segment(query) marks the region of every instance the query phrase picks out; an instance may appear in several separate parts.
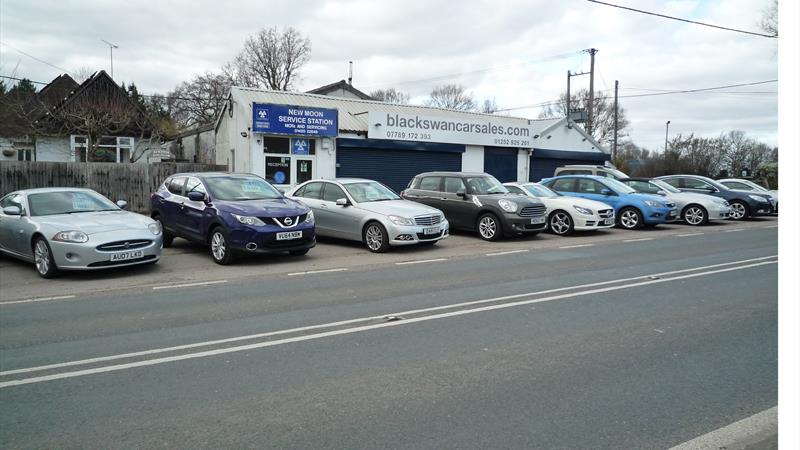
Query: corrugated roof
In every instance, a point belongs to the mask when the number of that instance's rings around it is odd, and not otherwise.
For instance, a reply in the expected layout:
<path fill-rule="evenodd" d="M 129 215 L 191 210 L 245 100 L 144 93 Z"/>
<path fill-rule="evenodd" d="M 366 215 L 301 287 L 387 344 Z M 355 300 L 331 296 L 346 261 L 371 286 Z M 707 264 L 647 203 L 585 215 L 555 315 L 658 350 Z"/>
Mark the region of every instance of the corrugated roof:
<path fill-rule="evenodd" d="M 534 121 L 524 118 L 472 112 L 458 111 L 432 107 L 412 105 L 403 105 L 365 100 L 333 97 L 304 93 L 266 90 L 253 88 L 233 87 L 231 91 L 234 101 L 242 102 L 246 104 L 259 103 L 270 103 L 335 109 L 339 109 L 339 130 L 347 132 L 368 132 L 368 112 L 379 113 L 414 115 L 433 115 L 445 118 L 457 119 L 484 118 L 490 117 L 495 120 L 500 119 L 513 122 L 518 126 L 525 125 L 533 125 L 538 130 L 539 121 Z"/>

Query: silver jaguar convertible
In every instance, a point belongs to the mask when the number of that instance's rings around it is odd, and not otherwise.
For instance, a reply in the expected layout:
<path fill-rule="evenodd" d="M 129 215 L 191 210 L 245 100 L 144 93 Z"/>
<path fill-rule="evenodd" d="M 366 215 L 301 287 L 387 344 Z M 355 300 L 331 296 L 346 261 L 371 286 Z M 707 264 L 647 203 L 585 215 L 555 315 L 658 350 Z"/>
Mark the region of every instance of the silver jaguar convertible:
<path fill-rule="evenodd" d="M 40 276 L 47 278 L 53 277 L 60 270 L 89 270 L 131 265 L 155 263 L 159 260 L 162 246 L 162 231 L 159 223 L 145 216 L 126 211 L 127 204 L 123 201 L 114 203 L 93 190 L 76 188 L 42 188 L 15 191 L 0 198 L 0 253 L 34 263 Z"/>

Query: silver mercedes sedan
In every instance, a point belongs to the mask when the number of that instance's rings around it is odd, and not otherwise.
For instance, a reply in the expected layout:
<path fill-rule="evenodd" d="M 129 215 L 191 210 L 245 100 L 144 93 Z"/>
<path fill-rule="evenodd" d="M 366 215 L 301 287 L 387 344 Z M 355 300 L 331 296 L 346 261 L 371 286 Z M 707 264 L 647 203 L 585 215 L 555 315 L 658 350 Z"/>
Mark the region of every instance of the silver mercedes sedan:
<path fill-rule="evenodd" d="M 0 198 L 0 253 L 34 263 L 40 276 L 51 279 L 60 270 L 89 270 L 131 265 L 156 263 L 160 257 L 162 245 L 162 232 L 160 224 L 146 216 L 126 211 L 127 203 L 121 200 L 115 204 L 94 190 L 75 188 L 42 188 L 15 191 Z"/>
<path fill-rule="evenodd" d="M 373 180 L 351 178 L 331 180 L 312 180 L 297 186 L 286 195 L 302 202 L 313 210 L 316 222 L 316 233 L 320 235 L 362 241 L 371 252 L 381 253 L 386 251 L 392 246 L 419 244 L 431 245 L 449 236 L 449 224 L 441 211 L 432 207 L 400 198 L 397 194 L 382 184 Z"/>

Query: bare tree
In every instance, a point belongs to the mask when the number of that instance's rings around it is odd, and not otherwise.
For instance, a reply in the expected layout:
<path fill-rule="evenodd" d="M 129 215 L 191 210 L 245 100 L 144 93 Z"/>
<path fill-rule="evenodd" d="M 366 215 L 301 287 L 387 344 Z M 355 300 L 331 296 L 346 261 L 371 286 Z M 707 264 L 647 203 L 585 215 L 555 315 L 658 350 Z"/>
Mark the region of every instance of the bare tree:
<path fill-rule="evenodd" d="M 612 147 L 614 134 L 614 106 L 613 99 L 600 96 L 595 96 L 593 103 L 593 118 L 592 137 L 602 145 L 608 148 Z M 564 92 L 556 103 L 546 106 L 540 114 L 540 118 L 566 117 L 567 101 L 566 91 Z M 589 102 L 589 92 L 586 88 L 571 94 L 570 109 L 587 109 Z M 629 124 L 625 109 L 620 106 L 618 112 L 617 129 L 618 141 L 628 137 L 627 130 Z"/>
<path fill-rule="evenodd" d="M 186 81 L 177 86 L 168 96 L 172 100 L 170 108 L 173 117 L 179 125 L 185 128 L 214 122 L 223 108 L 229 91 L 233 81 L 226 73 L 217 73 L 207 72 L 201 75 L 197 75 L 190 81 Z"/>
<path fill-rule="evenodd" d="M 453 84 L 448 84 L 435 87 L 430 94 L 430 98 L 427 102 L 427 105 L 437 107 L 455 110 L 468 111 L 473 111 L 477 109 L 477 104 L 472 93 L 466 93 L 464 86 Z"/>
<path fill-rule="evenodd" d="M 761 20 L 759 24 L 760 28 L 766 33 L 777 37 L 779 33 L 779 26 L 778 0 L 772 0 L 769 4 L 763 11 Z"/>
<path fill-rule="evenodd" d="M 494 114 L 499 108 L 497 104 L 495 99 L 494 98 L 492 99 L 485 99 L 481 107 L 481 112 L 489 114 Z"/>
<path fill-rule="evenodd" d="M 290 89 L 297 80 L 299 70 L 310 60 L 311 46 L 311 40 L 292 27 L 285 28 L 279 31 L 277 27 L 266 28 L 247 38 L 241 51 L 224 69 L 228 76 L 234 80 L 235 84 L 248 87 L 255 87 L 286 91 Z"/>
<path fill-rule="evenodd" d="M 94 69 L 88 66 L 81 66 L 72 72 L 73 77 L 79 84 L 90 78 L 94 74 L 100 69 Z"/>
<path fill-rule="evenodd" d="M 407 105 L 410 101 L 410 95 L 407 93 L 398 90 L 394 88 L 389 88 L 385 89 L 380 89 L 374 90 L 369 93 L 369 96 L 376 100 L 381 101 L 388 103 Z"/>

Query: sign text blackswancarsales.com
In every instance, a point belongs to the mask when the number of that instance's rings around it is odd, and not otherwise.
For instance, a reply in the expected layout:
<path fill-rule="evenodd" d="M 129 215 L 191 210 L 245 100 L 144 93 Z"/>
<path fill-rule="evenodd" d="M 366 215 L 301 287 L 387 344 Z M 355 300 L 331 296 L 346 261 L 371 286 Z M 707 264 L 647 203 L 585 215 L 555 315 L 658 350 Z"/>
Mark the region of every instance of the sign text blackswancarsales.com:
<path fill-rule="evenodd" d="M 500 117 L 488 117 L 476 116 L 476 118 L 462 119 L 445 118 L 414 115 L 405 115 L 386 113 L 369 113 L 370 137 L 390 139 L 455 143 L 466 144 L 517 147 L 531 147 L 532 135 L 531 126 L 518 119 L 507 119 Z"/>

